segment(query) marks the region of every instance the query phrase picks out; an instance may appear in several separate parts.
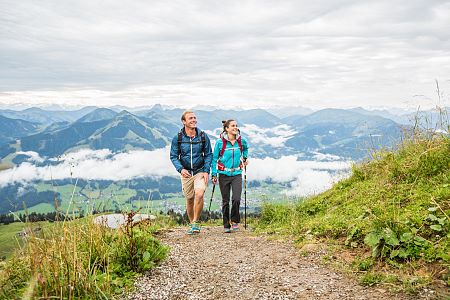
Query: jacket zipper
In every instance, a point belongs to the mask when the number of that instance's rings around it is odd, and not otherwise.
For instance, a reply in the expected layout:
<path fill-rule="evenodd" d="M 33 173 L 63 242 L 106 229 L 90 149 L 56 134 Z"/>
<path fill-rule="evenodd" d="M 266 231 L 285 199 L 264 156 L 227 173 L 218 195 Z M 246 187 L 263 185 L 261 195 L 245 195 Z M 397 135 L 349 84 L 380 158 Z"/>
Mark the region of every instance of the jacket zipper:
<path fill-rule="evenodd" d="M 191 170 L 191 174 L 193 177 L 193 161 L 192 157 L 193 153 L 192 140 L 191 136 L 190 138 L 190 154 Z"/>
<path fill-rule="evenodd" d="M 232 167 L 231 176 L 233 174 L 234 164 L 234 145 L 232 145 Z"/>

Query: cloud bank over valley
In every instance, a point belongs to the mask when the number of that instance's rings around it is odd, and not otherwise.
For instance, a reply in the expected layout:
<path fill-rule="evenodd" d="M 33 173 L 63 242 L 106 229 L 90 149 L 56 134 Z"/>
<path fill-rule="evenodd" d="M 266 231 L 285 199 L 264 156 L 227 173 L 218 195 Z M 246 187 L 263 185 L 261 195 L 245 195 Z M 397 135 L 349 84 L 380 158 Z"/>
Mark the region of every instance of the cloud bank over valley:
<path fill-rule="evenodd" d="M 56 158 L 48 158 L 52 165 L 42 165 L 44 159 L 34 152 L 22 152 L 21 154 L 28 156 L 28 160 L 13 168 L 0 172 L 0 187 L 18 183 L 27 185 L 37 181 L 46 181 L 76 178 L 87 180 L 128 180 L 145 177 L 160 179 L 164 176 L 179 177 L 170 161 L 169 156 L 170 148 L 166 147 L 152 151 L 134 151 L 119 153 L 113 153 L 108 149 L 96 150 L 84 149 Z M 250 159 L 248 169 L 247 179 L 259 181 L 271 180 L 280 183 L 290 183 L 291 188 L 284 191 L 288 195 L 294 195 L 305 196 L 320 192 L 330 187 L 335 180 L 349 169 L 351 163 L 344 161 L 299 161 L 295 155 L 289 155 L 277 159 L 268 157 L 261 159 L 255 158 Z"/>

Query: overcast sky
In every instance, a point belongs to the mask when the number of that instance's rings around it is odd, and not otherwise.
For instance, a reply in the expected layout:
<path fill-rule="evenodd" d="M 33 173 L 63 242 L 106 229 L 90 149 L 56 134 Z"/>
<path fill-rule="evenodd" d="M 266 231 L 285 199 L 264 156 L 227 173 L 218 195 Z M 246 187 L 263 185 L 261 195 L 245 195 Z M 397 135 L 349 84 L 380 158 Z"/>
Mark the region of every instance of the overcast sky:
<path fill-rule="evenodd" d="M 407 107 L 436 105 L 435 80 L 439 81 L 444 92 L 450 93 L 450 1 L 424 0 L 391 0 L 359 1 L 353 0 L 317 1 L 205 1 L 186 0 L 182 1 L 93 1 L 89 0 L 61 1 L 1 0 L 0 5 L 0 103 L 40 103 L 107 106 L 118 104 L 130 106 L 160 104 L 190 106 L 200 104 L 249 107 L 287 106 L 326 107 L 373 107 L 388 106 Z"/>

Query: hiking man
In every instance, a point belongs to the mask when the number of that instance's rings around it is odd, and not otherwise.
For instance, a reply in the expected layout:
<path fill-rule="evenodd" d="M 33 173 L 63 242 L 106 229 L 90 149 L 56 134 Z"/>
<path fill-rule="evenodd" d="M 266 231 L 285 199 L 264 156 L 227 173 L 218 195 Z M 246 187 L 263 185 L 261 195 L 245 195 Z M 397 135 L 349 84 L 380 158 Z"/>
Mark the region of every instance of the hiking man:
<path fill-rule="evenodd" d="M 170 154 L 170 158 L 175 168 L 180 174 L 183 194 L 186 199 L 186 209 L 190 224 L 187 234 L 196 234 L 200 233 L 200 229 L 199 220 L 203 209 L 204 201 L 204 194 L 207 186 L 212 159 L 212 152 L 210 140 L 206 133 L 197 128 L 197 119 L 194 112 L 189 110 L 182 113 L 181 120 L 184 126 L 172 140 Z"/>

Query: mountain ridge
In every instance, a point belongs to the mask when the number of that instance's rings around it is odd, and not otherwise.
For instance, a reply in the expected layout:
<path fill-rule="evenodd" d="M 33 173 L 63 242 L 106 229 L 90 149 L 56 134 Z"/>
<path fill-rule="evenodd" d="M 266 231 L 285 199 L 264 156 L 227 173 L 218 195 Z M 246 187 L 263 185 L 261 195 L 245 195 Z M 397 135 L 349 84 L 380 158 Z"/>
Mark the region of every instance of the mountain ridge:
<path fill-rule="evenodd" d="M 258 126 L 255 132 L 241 133 L 251 142 L 255 135 L 263 133 L 267 140 L 265 144 L 257 143 L 252 145 L 253 155 L 260 157 L 289 155 L 301 152 L 328 151 L 332 154 L 359 159 L 368 153 L 355 150 L 358 144 L 374 143 L 374 137 L 386 136 L 386 140 L 382 146 L 388 145 L 387 141 L 399 137 L 401 127 L 392 120 L 378 116 L 369 116 L 347 110 L 337 109 L 324 109 L 305 116 L 293 116 L 282 119 L 262 109 L 252 109 L 243 111 L 225 110 L 203 111 L 197 110 L 198 126 L 203 130 L 212 131 L 221 130 L 222 120 L 230 118 L 236 119 L 241 126 L 248 125 Z M 132 113 L 126 110 L 117 112 L 110 109 L 100 108 L 92 109 L 85 115 L 73 122 L 63 122 L 53 123 L 41 131 L 29 136 L 20 137 L 19 142 L 0 148 L 1 157 L 10 156 L 14 147 L 18 151 L 34 151 L 44 156 L 51 157 L 81 148 L 99 149 L 108 148 L 115 152 L 126 151 L 133 149 L 140 149 L 151 150 L 167 146 L 175 134 L 182 126 L 180 118 L 183 109 L 171 109 L 156 105 L 149 110 L 137 111 Z M 285 137 L 285 147 L 271 147 L 269 140 L 275 137 L 271 129 L 281 125 L 290 125 L 294 133 Z M 259 142 L 265 140 L 258 137 Z M 9 141 L 15 140 L 11 137 Z"/>

